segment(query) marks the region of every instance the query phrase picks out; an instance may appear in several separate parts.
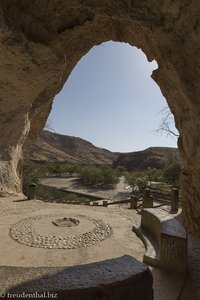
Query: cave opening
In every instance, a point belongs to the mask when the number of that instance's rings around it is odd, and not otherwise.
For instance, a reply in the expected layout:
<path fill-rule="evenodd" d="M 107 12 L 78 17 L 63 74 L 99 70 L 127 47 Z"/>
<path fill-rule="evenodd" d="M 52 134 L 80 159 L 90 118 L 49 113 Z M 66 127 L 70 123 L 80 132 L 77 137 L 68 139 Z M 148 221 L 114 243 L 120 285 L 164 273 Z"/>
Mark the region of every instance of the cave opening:
<path fill-rule="evenodd" d="M 164 117 L 160 112 L 164 109 L 169 110 L 168 105 L 160 90 L 158 85 L 151 78 L 151 74 L 158 66 L 156 61 L 148 62 L 144 53 L 140 50 L 126 43 L 122 43 L 110 41 L 94 47 L 84 56 L 80 60 L 73 70 L 60 93 L 55 97 L 53 107 L 46 124 L 46 129 L 61 134 L 79 137 L 91 142 L 96 146 L 116 152 L 129 152 L 141 150 L 154 146 L 177 147 L 177 142 L 176 138 L 168 137 L 163 130 L 161 134 L 155 134 L 159 129 Z M 171 113 L 167 121 L 171 131 L 177 133 Z"/>

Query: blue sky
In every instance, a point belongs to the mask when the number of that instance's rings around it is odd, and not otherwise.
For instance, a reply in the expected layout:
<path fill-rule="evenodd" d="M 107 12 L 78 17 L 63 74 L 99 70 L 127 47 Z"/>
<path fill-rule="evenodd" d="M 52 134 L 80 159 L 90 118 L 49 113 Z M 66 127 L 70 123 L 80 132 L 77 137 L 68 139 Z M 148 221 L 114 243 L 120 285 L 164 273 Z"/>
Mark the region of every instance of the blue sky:
<path fill-rule="evenodd" d="M 159 112 L 168 105 L 158 86 L 151 77 L 152 71 L 158 67 L 156 62 L 148 62 L 145 55 L 141 50 L 124 43 L 118 43 L 110 41 L 93 48 L 80 60 L 72 72 L 60 93 L 55 97 L 53 107 L 49 117 L 48 122 L 55 132 L 67 135 L 80 137 L 91 142 L 96 146 L 114 151 L 127 152 L 142 150 L 151 146 L 158 146 L 177 147 L 177 140 L 175 137 L 168 137 L 164 134 L 156 134 L 152 131 L 157 130 L 161 122 L 162 116 Z"/>

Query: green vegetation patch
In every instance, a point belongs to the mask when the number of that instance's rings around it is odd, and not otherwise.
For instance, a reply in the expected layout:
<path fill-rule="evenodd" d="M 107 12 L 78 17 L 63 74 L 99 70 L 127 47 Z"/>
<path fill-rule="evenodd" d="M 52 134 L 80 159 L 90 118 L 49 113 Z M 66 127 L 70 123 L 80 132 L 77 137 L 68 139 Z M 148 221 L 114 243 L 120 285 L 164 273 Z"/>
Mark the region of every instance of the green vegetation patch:
<path fill-rule="evenodd" d="M 77 194 L 76 193 L 66 192 L 59 190 L 53 187 L 44 186 L 39 184 L 35 190 L 34 197 L 38 199 L 43 200 L 47 202 L 54 202 L 56 201 L 58 203 L 67 203 L 71 202 L 72 203 L 76 202 L 83 203 L 88 203 L 88 205 L 90 201 L 95 201 L 98 199 L 97 198 L 89 196 Z"/>
<path fill-rule="evenodd" d="M 112 187 L 119 182 L 119 177 L 118 172 L 107 166 L 86 166 L 88 167 L 83 167 L 80 172 L 80 178 L 83 183 L 96 187 L 100 187 L 104 188 L 108 187 L 108 188 Z"/>

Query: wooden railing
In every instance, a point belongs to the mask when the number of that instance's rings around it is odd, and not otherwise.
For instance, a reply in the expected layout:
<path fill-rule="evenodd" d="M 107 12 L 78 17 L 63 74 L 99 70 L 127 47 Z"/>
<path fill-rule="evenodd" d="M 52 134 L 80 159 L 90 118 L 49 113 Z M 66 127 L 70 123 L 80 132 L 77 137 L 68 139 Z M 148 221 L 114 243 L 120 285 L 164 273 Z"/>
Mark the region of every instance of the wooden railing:
<path fill-rule="evenodd" d="M 132 209 L 136 209 L 140 207 L 143 208 L 150 208 L 155 207 L 154 203 L 157 202 L 161 202 L 161 204 L 156 206 L 158 207 L 167 204 L 171 205 L 171 212 L 176 213 L 178 210 L 181 199 L 179 191 L 177 188 L 173 188 L 170 193 L 162 192 L 158 190 L 152 189 L 153 190 L 147 189 L 145 189 L 142 194 L 135 195 L 131 195 L 131 197 L 127 199 L 115 201 L 111 201 L 103 200 L 103 203 L 98 206 L 102 206 L 107 207 L 108 205 L 125 204 L 130 203 L 130 208 Z M 98 205 L 97 203 L 94 205 Z"/>

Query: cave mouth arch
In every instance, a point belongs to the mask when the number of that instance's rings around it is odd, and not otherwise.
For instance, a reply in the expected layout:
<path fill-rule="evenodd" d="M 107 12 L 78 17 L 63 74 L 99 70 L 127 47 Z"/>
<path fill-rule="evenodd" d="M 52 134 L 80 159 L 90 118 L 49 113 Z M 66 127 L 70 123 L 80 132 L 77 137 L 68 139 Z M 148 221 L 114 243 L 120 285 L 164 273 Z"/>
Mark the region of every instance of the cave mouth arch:
<path fill-rule="evenodd" d="M 79 61 L 68 78 L 59 94 L 55 97 L 51 111 L 45 127 L 46 130 L 61 134 L 80 137 L 90 142 L 99 147 L 107 149 L 114 152 L 129 152 L 142 150 L 154 146 L 177 147 L 176 139 L 170 138 L 162 131 L 156 130 L 159 129 L 163 119 L 163 108 L 168 108 L 165 98 L 162 95 L 158 85 L 151 78 L 152 72 L 158 68 L 156 61 L 148 62 L 145 55 L 141 50 L 124 43 L 110 41 L 94 47 L 85 55 Z M 167 124 L 173 126 L 173 118 L 166 120 Z M 171 131 L 175 131 L 174 127 Z"/>
<path fill-rule="evenodd" d="M 127 43 L 143 50 L 149 61 L 156 60 L 159 67 L 152 76 L 159 86 L 175 118 L 175 122 L 180 134 L 178 145 L 183 164 L 182 185 L 183 209 L 186 225 L 189 230 L 200 233 L 200 189 L 199 185 L 200 175 L 200 152 L 199 137 L 200 133 L 199 120 L 199 88 L 198 79 L 200 74 L 199 63 L 199 56 L 200 42 L 197 27 L 200 9 L 199 3 L 190 4 L 186 1 L 178 2 L 148 1 L 144 3 L 140 1 L 84 1 L 68 2 L 61 0 L 59 4 L 55 1 L 27 3 L 27 1 L 17 1 L 9 6 L 7 1 L 1 1 L 0 9 L 2 33 L 0 57 L 1 61 L 0 77 L 1 81 L 1 120 L 0 129 L 1 135 L 0 156 L 1 196 L 11 195 L 22 196 L 22 190 L 20 168 L 23 147 L 37 136 L 44 126 L 51 107 L 54 96 L 60 91 L 72 70 L 80 59 L 84 55 L 94 46 L 110 40 Z"/>

